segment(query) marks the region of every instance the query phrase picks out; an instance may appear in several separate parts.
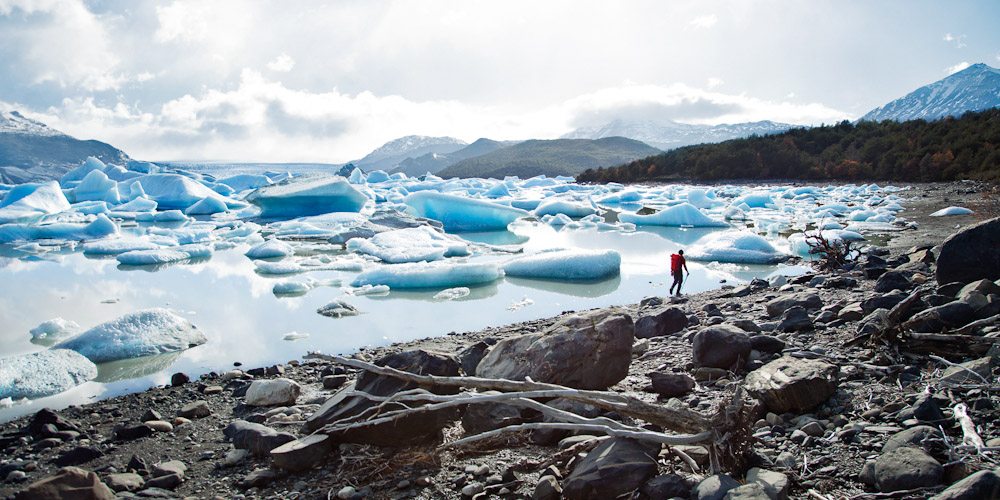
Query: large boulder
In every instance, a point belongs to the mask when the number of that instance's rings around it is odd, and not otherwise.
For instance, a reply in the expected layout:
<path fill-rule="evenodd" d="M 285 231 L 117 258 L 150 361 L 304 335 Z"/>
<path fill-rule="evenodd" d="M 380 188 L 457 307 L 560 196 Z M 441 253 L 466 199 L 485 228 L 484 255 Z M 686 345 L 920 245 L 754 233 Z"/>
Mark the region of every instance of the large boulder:
<path fill-rule="evenodd" d="M 677 307 L 669 307 L 662 310 L 639 317 L 635 324 L 635 338 L 648 338 L 666 336 L 683 330 L 688 324 L 688 318 L 685 312 L 681 309 Z"/>
<path fill-rule="evenodd" d="M 937 333 L 947 328 L 957 328 L 963 326 L 976 319 L 975 310 L 966 302 L 955 301 L 919 312 L 902 325 L 916 332 L 929 333 Z"/>
<path fill-rule="evenodd" d="M 223 434 L 232 441 L 234 448 L 247 450 L 257 457 L 265 456 L 274 449 L 288 442 L 295 440 L 295 436 L 289 433 L 281 432 L 266 426 L 241 420 L 235 420 L 224 429 Z"/>
<path fill-rule="evenodd" d="M 1000 498 L 1000 476 L 997 472 L 988 470 L 982 470 L 971 475 L 955 483 L 937 495 L 931 498 L 931 500 L 965 500 L 988 499 Z"/>
<path fill-rule="evenodd" d="M 250 406 L 293 406 L 301 392 L 301 388 L 298 383 L 286 378 L 279 378 L 270 380 L 254 380 L 246 392 L 246 404 Z"/>
<path fill-rule="evenodd" d="M 634 325 L 630 316 L 617 309 L 602 309 L 569 316 L 539 333 L 528 334 L 502 340 L 487 354 L 477 367 L 476 372 L 480 377 L 522 380 L 528 377 L 537 382 L 553 383 L 579 389 L 605 389 L 625 378 L 629 369 L 634 335 Z"/>
<path fill-rule="evenodd" d="M 348 442 L 388 446 L 397 446 L 425 441 L 438 437 L 441 430 L 458 416 L 454 410 L 444 410 L 431 412 L 422 412 L 382 424 L 329 433 L 335 442 Z M 347 418 L 356 416 L 376 405 L 370 399 L 350 394 L 354 391 L 361 391 L 372 395 L 386 397 L 401 391 L 415 390 L 419 386 L 396 378 L 365 372 L 354 382 L 347 385 L 323 404 L 305 423 L 306 431 L 312 433 L 331 423 Z M 456 358 L 448 354 L 419 349 L 387 355 L 374 363 L 380 366 L 386 366 L 407 372 L 425 375 L 456 376 L 460 375 L 460 364 Z M 438 394 L 455 393 L 454 389 L 433 388 Z M 388 404 L 387 411 L 403 408 L 401 404 Z M 418 403 L 408 402 L 411 406 Z"/>
<path fill-rule="evenodd" d="M 784 356 L 765 365 L 747 375 L 745 382 L 747 390 L 758 399 L 765 403 L 770 410 L 778 414 L 791 411 L 807 411 L 827 400 L 836 389 L 838 368 L 834 365 L 818 360 L 801 359 Z"/>
<path fill-rule="evenodd" d="M 658 469 L 657 462 L 659 447 L 624 438 L 613 438 L 604 441 L 592 450 L 573 470 L 562 486 L 564 497 L 568 499 L 579 499 L 616 498 L 637 489 L 656 474 Z"/>
<path fill-rule="evenodd" d="M 876 485 L 881 492 L 892 492 L 924 487 L 936 486 L 942 483 L 943 477 L 943 466 L 921 449 L 910 447 L 901 447 L 890 452 L 882 454 L 875 462 L 874 469 L 874 476 Z"/>
<path fill-rule="evenodd" d="M 768 315 L 772 318 L 776 318 L 790 308 L 795 306 L 799 306 L 807 310 L 820 308 L 824 305 L 819 295 L 813 292 L 799 292 L 775 298 L 770 301 L 766 304 L 766 308 Z"/>
<path fill-rule="evenodd" d="M 981 279 L 993 281 L 1000 279 L 1000 254 L 997 250 L 1000 246 L 1000 218 L 994 218 L 966 228 L 948 237 L 943 244 L 937 260 L 936 279 L 941 284 L 956 282 L 968 283 Z"/>
<path fill-rule="evenodd" d="M 114 492 L 102 482 L 96 473 L 73 467 L 65 467 L 53 476 L 38 481 L 33 483 L 23 490 L 14 495 L 14 500 L 111 500 L 115 498 Z"/>
<path fill-rule="evenodd" d="M 696 366 L 726 369 L 737 369 L 748 359 L 751 349 L 750 339 L 741 329 L 728 325 L 717 325 L 700 330 L 693 338 L 693 358 Z"/>

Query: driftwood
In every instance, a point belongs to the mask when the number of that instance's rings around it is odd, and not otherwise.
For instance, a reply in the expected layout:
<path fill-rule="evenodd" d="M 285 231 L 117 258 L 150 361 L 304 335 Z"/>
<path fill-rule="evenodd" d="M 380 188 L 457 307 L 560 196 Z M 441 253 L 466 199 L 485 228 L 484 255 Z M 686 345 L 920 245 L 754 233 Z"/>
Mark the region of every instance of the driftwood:
<path fill-rule="evenodd" d="M 405 391 L 386 397 L 379 397 L 356 390 L 348 394 L 367 398 L 379 404 L 363 414 L 329 424 L 317 432 L 333 434 L 347 430 L 386 424 L 405 416 L 474 404 L 503 404 L 536 410 L 551 421 L 516 424 L 470 436 L 445 444 L 442 448 L 458 447 L 512 432 L 539 429 L 557 429 L 588 432 L 607 436 L 624 437 L 670 446 L 677 445 L 702 444 L 708 448 L 712 471 L 728 470 L 741 473 L 745 466 L 745 456 L 751 438 L 749 416 L 742 387 L 738 388 L 732 400 L 711 419 L 678 404 L 653 404 L 622 394 L 606 391 L 582 390 L 528 380 L 520 381 L 474 377 L 451 377 L 415 374 L 350 358 L 312 353 L 306 357 L 332 362 L 413 383 L 423 387 L 447 387 L 473 389 L 487 392 L 467 392 L 449 395 L 438 395 L 419 389 Z M 606 418 L 588 418 L 538 402 L 554 398 L 570 399 L 650 423 L 680 435 L 652 431 Z M 671 448 L 672 452 L 694 470 L 698 467 L 691 458 L 679 450 Z M 388 409 L 388 403 L 417 403 L 423 406 Z"/>
<path fill-rule="evenodd" d="M 975 447 L 978 452 L 985 447 L 985 443 L 981 436 L 977 433 L 975 425 L 968 413 L 966 405 L 962 403 L 954 405 L 953 410 L 954 417 L 959 423 L 963 432 L 963 444 Z"/>

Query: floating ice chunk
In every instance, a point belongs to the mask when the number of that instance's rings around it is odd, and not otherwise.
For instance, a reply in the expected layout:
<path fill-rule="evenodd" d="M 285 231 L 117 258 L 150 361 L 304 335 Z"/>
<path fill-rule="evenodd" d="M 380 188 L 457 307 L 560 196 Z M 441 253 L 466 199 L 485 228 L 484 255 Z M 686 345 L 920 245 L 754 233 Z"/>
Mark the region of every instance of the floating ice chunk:
<path fill-rule="evenodd" d="M 539 217 L 549 215 L 563 214 L 570 217 L 580 218 L 597 213 L 593 207 L 587 205 L 561 200 L 555 200 L 542 203 L 534 211 L 535 216 Z"/>
<path fill-rule="evenodd" d="M 567 226 L 573 224 L 573 220 L 564 214 L 557 214 L 555 215 L 547 215 L 541 218 L 542 222 L 554 227 Z"/>
<path fill-rule="evenodd" d="M 341 299 L 337 299 L 317 309 L 317 313 L 324 316 L 335 318 L 339 318 L 349 316 L 355 316 L 361 313 L 360 311 L 352 305 Z"/>
<path fill-rule="evenodd" d="M 45 215 L 58 213 L 70 209 L 70 204 L 60 187 L 55 181 L 44 183 L 30 183 L 18 185 L 7 192 L 0 204 L 0 224 L 21 221 L 39 217 Z"/>
<path fill-rule="evenodd" d="M 294 254 L 294 250 L 289 244 L 277 239 L 272 239 L 258 245 L 247 251 L 245 255 L 251 259 L 283 258 Z"/>
<path fill-rule="evenodd" d="M 357 296 L 363 296 L 384 295 L 390 293 L 390 287 L 383 285 L 364 285 L 364 286 L 350 290 L 350 294 Z"/>
<path fill-rule="evenodd" d="M 224 197 L 206 186 L 186 177 L 176 174 L 152 174 L 121 182 L 131 190 L 137 184 L 141 187 L 141 191 L 147 197 L 157 202 L 160 209 L 176 209 L 183 210 L 206 198 L 214 198 L 230 206 L 238 206 Z M 135 190 L 129 192 L 139 194 Z"/>
<path fill-rule="evenodd" d="M 129 251 L 119 254 L 116 258 L 119 263 L 126 266 L 140 266 L 164 264 L 192 259 L 203 258 L 210 257 L 213 251 L 211 247 L 203 245 L 186 245 L 172 248 L 163 248 L 148 250 L 137 250 Z"/>
<path fill-rule="evenodd" d="M 150 213 L 141 213 L 136 215 L 136 221 L 141 222 L 166 223 L 169 222 L 181 222 L 190 220 L 181 210 L 167 210 L 165 211 Z"/>
<path fill-rule="evenodd" d="M 87 242 L 82 245 L 84 255 L 116 255 L 130 251 L 147 250 L 155 250 L 161 246 L 147 239 L 137 238 L 122 238 L 118 239 L 110 239 Z"/>
<path fill-rule="evenodd" d="M 396 264 L 401 263 L 438 260 L 447 257 L 469 255 L 468 245 L 462 240 L 439 232 L 427 226 L 419 227 L 400 229 L 379 233 L 368 239 L 354 238 L 347 241 L 347 250 L 377 257 L 384 262 Z"/>
<path fill-rule="evenodd" d="M 187 215 L 210 215 L 227 211 L 228 207 L 223 201 L 215 198 L 205 198 L 187 208 L 184 212 Z"/>
<path fill-rule="evenodd" d="M 503 271 L 494 263 L 453 263 L 445 261 L 426 264 L 420 263 L 389 265 L 384 265 L 369 271 L 359 274 L 351 284 L 357 288 L 366 284 L 377 285 L 386 285 L 393 289 L 442 288 L 446 288 L 484 284 L 497 280 L 503 276 Z"/>
<path fill-rule="evenodd" d="M 533 300 L 527 297 L 525 297 L 520 300 L 513 303 L 507 307 L 507 310 L 512 312 L 531 305 L 535 302 Z"/>
<path fill-rule="evenodd" d="M 257 273 L 265 275 L 284 275 L 301 273 L 307 271 L 301 265 L 295 262 L 269 262 L 259 261 L 255 263 Z"/>
<path fill-rule="evenodd" d="M 426 191 L 422 191 L 406 196 L 405 202 L 417 216 L 436 220 L 442 223 L 446 231 L 477 231 L 500 230 L 504 229 L 512 222 L 517 219 L 528 215 L 527 211 L 487 201 L 467 198 L 455 195 Z"/>
<path fill-rule="evenodd" d="M 639 192 L 632 190 L 627 191 L 623 191 L 611 194 L 597 199 L 597 203 L 608 204 L 636 203 L 642 201 L 642 196 Z"/>
<path fill-rule="evenodd" d="M 503 183 L 499 183 L 489 189 L 483 193 L 486 197 L 493 198 L 500 198 L 504 197 L 511 196 L 511 193 L 507 185 Z"/>
<path fill-rule="evenodd" d="M 15 241 L 27 241 L 41 239 L 50 239 L 76 241 L 80 241 L 103 238 L 118 233 L 118 226 L 105 215 L 100 214 L 92 222 L 84 224 L 76 223 L 57 223 L 45 225 L 13 224 L 0 225 L 0 243 L 7 243 Z"/>
<path fill-rule="evenodd" d="M 113 204 L 117 204 L 121 201 L 117 186 L 117 182 L 108 178 L 104 172 L 99 170 L 94 170 L 87 174 L 79 184 L 71 190 L 71 196 L 74 202 L 91 201 L 103 201 Z"/>
<path fill-rule="evenodd" d="M 620 273 L 621 257 L 617 251 L 611 250 L 555 250 L 517 258 L 507 262 L 503 267 L 505 274 L 509 276 L 542 279 L 565 280 L 596 280 L 618 275 Z"/>
<path fill-rule="evenodd" d="M 687 203 L 683 203 L 662 209 L 656 213 L 648 215 L 640 215 L 628 213 L 623 213 L 618 216 L 621 221 L 635 224 L 639 226 L 645 225 L 668 226 L 713 227 L 728 227 L 727 223 L 710 218 L 693 205 Z"/>
<path fill-rule="evenodd" d="M 870 210 L 856 210 L 851 212 L 848 218 L 852 221 L 859 222 L 866 221 L 872 217 L 876 216 L 877 212 Z"/>
<path fill-rule="evenodd" d="M 155 308 L 127 314 L 118 318 L 96 326 L 76 337 L 57 344 L 53 349 L 70 349 L 78 352 L 96 363 L 181 351 L 207 342 L 206 336 L 191 322 L 167 309 Z"/>
<path fill-rule="evenodd" d="M 321 177 L 311 179 L 260 188 L 249 195 L 246 199 L 261 208 L 261 217 L 296 217 L 323 214 L 333 212 L 359 212 L 370 199 L 341 177 Z"/>
<path fill-rule="evenodd" d="M 283 340 L 288 341 L 292 341 L 304 339 L 308 338 L 310 335 L 307 333 L 301 333 L 296 331 L 292 331 L 287 333 L 282 336 Z"/>
<path fill-rule="evenodd" d="M 44 339 L 49 340 L 64 337 L 78 333 L 81 328 L 77 323 L 59 317 L 43 322 L 29 331 L 33 339 L 40 340 Z"/>
<path fill-rule="evenodd" d="M 228 186 L 237 192 L 258 188 L 270 185 L 273 183 L 271 179 L 265 175 L 253 174 L 239 174 L 217 180 L 217 184 L 222 184 Z"/>
<path fill-rule="evenodd" d="M 821 230 L 838 230 L 845 229 L 843 225 L 836 222 L 831 221 L 822 224 L 819 228 Z"/>
<path fill-rule="evenodd" d="M 434 300 L 455 300 L 466 297 L 471 294 L 471 290 L 467 287 L 457 287 L 453 288 L 449 288 L 436 293 L 433 297 Z"/>
<path fill-rule="evenodd" d="M 775 249 L 767 240 L 760 236 L 749 232 L 722 232 L 709 235 L 700 242 L 689 249 L 687 256 L 690 260 L 701 261 L 714 261 L 726 263 L 755 264 L 773 264 L 787 260 L 789 256 Z"/>
<path fill-rule="evenodd" d="M 732 204 L 738 206 L 744 204 L 750 208 L 774 208 L 776 205 L 770 194 L 765 192 L 756 192 L 754 193 L 749 193 L 733 200 Z"/>
<path fill-rule="evenodd" d="M 104 214 L 109 213 L 109 211 L 107 203 L 103 201 L 89 201 L 72 204 L 71 211 L 81 214 L 90 215 Z"/>
<path fill-rule="evenodd" d="M 352 184 L 360 185 L 366 183 L 366 178 L 363 172 L 359 168 L 354 168 L 348 177 L 348 181 Z"/>
<path fill-rule="evenodd" d="M 936 211 L 930 215 L 935 217 L 948 216 L 968 215 L 974 213 L 972 210 L 962 207 L 952 206 Z"/>
<path fill-rule="evenodd" d="M 93 171 L 104 171 L 108 166 L 100 160 L 94 157 L 88 157 L 81 165 L 65 173 L 60 179 L 60 184 L 64 186 L 68 186 L 83 179 Z"/>
<path fill-rule="evenodd" d="M 367 181 L 369 184 L 374 183 L 379 183 L 388 182 L 391 178 L 385 171 L 381 170 L 375 170 L 367 173 Z"/>
<path fill-rule="evenodd" d="M 729 206 L 723 213 L 724 218 L 727 220 L 737 220 L 742 221 L 747 220 L 747 216 L 744 210 L 738 207 L 734 206 Z"/>
<path fill-rule="evenodd" d="M 687 194 L 688 203 L 697 208 L 711 208 L 721 203 L 717 200 L 714 199 L 714 192 L 707 192 L 703 189 L 690 189 Z"/>
<path fill-rule="evenodd" d="M 272 293 L 276 296 L 300 296 L 309 292 L 313 288 L 309 283 L 289 281 L 275 283 L 272 289 Z"/>
<path fill-rule="evenodd" d="M 97 368 L 93 362 L 77 352 L 64 349 L 52 349 L 0 359 L 0 398 L 18 399 L 23 398 L 38 398 L 62 392 L 97 377 Z"/>

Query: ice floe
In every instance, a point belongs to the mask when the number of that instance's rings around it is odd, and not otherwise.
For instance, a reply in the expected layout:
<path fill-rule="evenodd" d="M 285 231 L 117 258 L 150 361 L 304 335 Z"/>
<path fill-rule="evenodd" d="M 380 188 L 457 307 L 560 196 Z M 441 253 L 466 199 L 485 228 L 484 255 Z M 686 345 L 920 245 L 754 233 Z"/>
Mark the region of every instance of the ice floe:
<path fill-rule="evenodd" d="M 47 341 L 66 337 L 80 332 L 81 326 L 75 322 L 67 320 L 59 317 L 43 322 L 29 331 L 33 340 L 43 340 Z"/>
<path fill-rule="evenodd" d="M 244 254 L 251 259 L 258 259 L 281 258 L 289 256 L 294 254 L 294 249 L 287 243 L 276 239 L 272 239 L 253 247 Z"/>
<path fill-rule="evenodd" d="M 51 349 L 32 353 L 0 358 L 0 398 L 20 399 L 25 398 L 37 398 L 59 393 L 97 377 L 97 368 L 91 360 L 72 350 L 62 349 Z"/>
<path fill-rule="evenodd" d="M 435 262 L 426 264 L 420 263 L 385 265 L 359 274 L 351 284 L 356 287 L 367 285 L 385 285 L 393 289 L 446 288 L 475 285 L 488 283 L 503 277 L 503 272 L 496 263 L 464 263 Z"/>
<path fill-rule="evenodd" d="M 249 195 L 246 199 L 261 208 L 261 217 L 298 217 L 337 212 L 359 212 L 370 199 L 342 177 L 320 177 L 260 188 Z"/>
<path fill-rule="evenodd" d="M 790 256 L 779 251 L 769 242 L 759 235 L 747 232 L 720 232 L 710 234 L 688 249 L 686 255 L 690 260 L 697 261 L 748 264 L 774 264 L 787 260 Z"/>
<path fill-rule="evenodd" d="M 527 211 L 513 207 L 501 205 L 493 202 L 469 198 L 456 195 L 426 191 L 409 194 L 405 199 L 405 204 L 411 208 L 415 215 L 439 221 L 443 224 L 445 230 L 455 232 L 501 230 L 506 229 L 510 223 L 519 218 L 529 215 Z"/>
<path fill-rule="evenodd" d="M 948 216 L 969 215 L 975 212 L 969 209 L 964 207 L 951 206 L 946 208 L 936 211 L 930 214 L 930 216 L 939 217 L 944 216 Z"/>
<path fill-rule="evenodd" d="M 79 335 L 55 345 L 52 349 L 68 349 L 78 352 L 96 363 L 153 355 L 184 350 L 205 343 L 208 339 L 196 326 L 186 319 L 167 309 L 156 308 L 131 313 L 93 327 Z"/>
<path fill-rule="evenodd" d="M 394 264 L 401 263 L 439 260 L 446 257 L 465 256 L 469 254 L 468 244 L 460 239 L 437 231 L 427 226 L 393 230 L 380 233 L 368 238 L 354 238 L 347 241 L 347 250 L 376 257 L 384 262 Z"/>
<path fill-rule="evenodd" d="M 594 280 L 619 275 L 621 263 L 621 255 L 615 250 L 555 250 L 517 258 L 506 262 L 503 266 L 504 273 L 508 276 L 541 279 L 564 280 Z"/>
<path fill-rule="evenodd" d="M 639 226 L 647 225 L 660 226 L 693 227 L 725 227 L 729 225 L 725 222 L 713 219 L 694 206 L 688 203 L 671 206 L 652 214 L 646 215 L 623 213 L 618 216 L 621 221 L 635 224 Z"/>

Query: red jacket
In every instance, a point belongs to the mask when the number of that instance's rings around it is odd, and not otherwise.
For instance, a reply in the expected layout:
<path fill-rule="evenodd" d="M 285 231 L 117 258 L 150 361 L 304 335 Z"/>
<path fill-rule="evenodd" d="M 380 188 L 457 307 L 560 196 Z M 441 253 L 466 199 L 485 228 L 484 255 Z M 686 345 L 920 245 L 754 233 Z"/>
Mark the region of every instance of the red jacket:
<path fill-rule="evenodd" d="M 671 254 L 671 273 L 678 273 L 682 271 L 682 267 L 685 263 L 685 259 L 682 255 L 676 254 Z"/>

